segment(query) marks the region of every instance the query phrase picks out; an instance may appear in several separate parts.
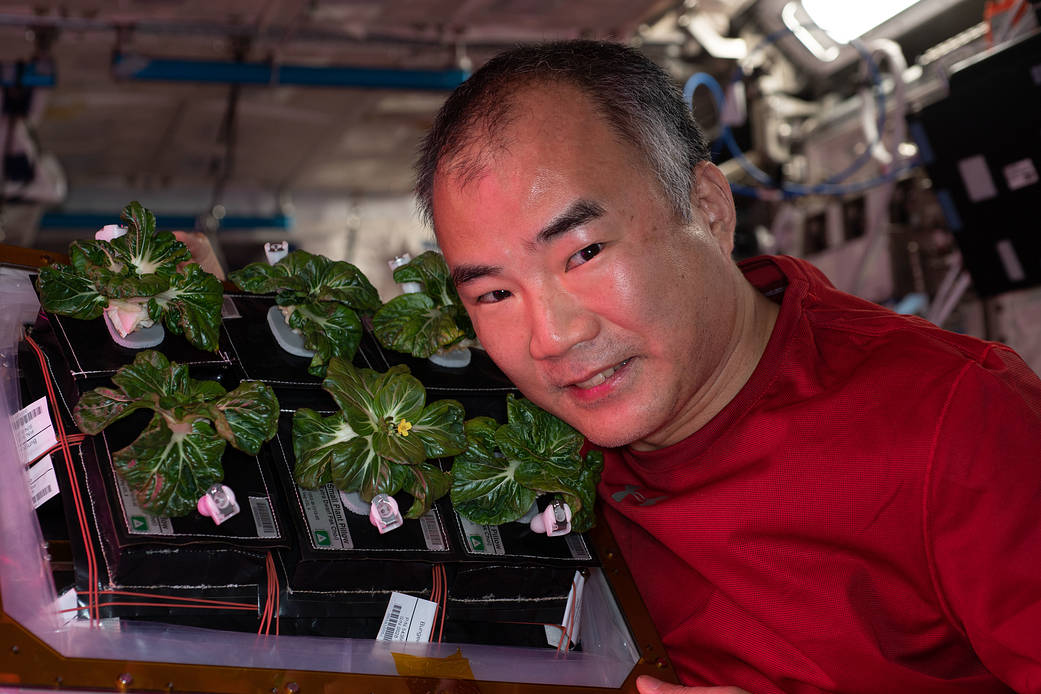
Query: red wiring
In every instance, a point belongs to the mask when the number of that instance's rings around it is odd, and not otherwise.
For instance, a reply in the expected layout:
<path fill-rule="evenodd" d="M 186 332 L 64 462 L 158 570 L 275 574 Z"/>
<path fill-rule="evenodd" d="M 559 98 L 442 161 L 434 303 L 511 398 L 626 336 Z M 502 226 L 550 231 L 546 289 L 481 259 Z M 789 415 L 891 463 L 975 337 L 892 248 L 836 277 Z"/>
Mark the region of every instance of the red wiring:
<path fill-rule="evenodd" d="M 40 364 L 51 409 L 55 413 L 54 424 L 58 443 L 64 455 L 67 470 L 70 477 L 73 500 L 84 544 L 87 561 L 88 603 L 88 617 L 92 626 L 99 617 L 98 576 L 97 563 L 92 542 L 87 532 L 87 520 L 72 460 L 72 455 L 68 437 L 66 433 L 45 356 L 36 342 L 27 334 L 26 341 L 36 354 Z"/>
<path fill-rule="evenodd" d="M 154 598 L 164 600 L 198 603 L 204 606 L 213 606 L 256 609 L 256 606 L 250 603 L 244 603 L 189 597 L 160 595 L 156 594 L 111 590 L 98 591 L 99 595 L 119 595 L 133 597 L 137 597 Z"/>
<path fill-rule="evenodd" d="M 267 582 L 266 598 L 257 635 L 262 634 L 266 636 L 270 634 L 272 617 L 275 624 L 275 635 L 279 636 L 280 622 L 279 614 L 280 610 L 280 593 L 275 564 L 271 552 L 267 552 L 265 563 Z"/>
<path fill-rule="evenodd" d="M 55 444 L 41 453 L 32 460 L 25 464 L 26 467 L 30 467 L 44 457 L 51 454 L 60 449 L 62 449 L 62 445 L 60 442 Z M 67 436 L 67 440 L 70 446 L 79 446 L 87 436 L 84 434 L 71 434 Z"/>
<path fill-rule="evenodd" d="M 171 607 L 184 608 L 207 609 L 212 609 L 212 605 L 198 605 L 179 603 L 145 602 L 134 602 L 116 601 L 112 602 L 97 603 L 96 607 L 121 606 Z M 254 605 L 232 606 L 224 606 L 224 609 L 235 610 L 244 610 L 254 611 L 257 607 Z M 79 607 L 62 609 L 57 612 L 61 613 L 76 611 L 83 609 Z"/>
<path fill-rule="evenodd" d="M 256 610 L 256 606 L 252 604 L 207 599 L 113 590 L 99 590 L 98 582 L 97 562 L 92 541 L 87 532 L 87 518 L 74 467 L 72 462 L 71 445 L 79 445 L 87 436 L 81 433 L 66 434 L 45 356 L 36 342 L 26 335 L 26 341 L 35 353 L 40 363 L 51 409 L 56 414 L 54 423 L 57 443 L 36 459 L 60 449 L 64 454 L 67 470 L 70 478 L 73 500 L 86 553 L 88 578 L 87 603 L 88 616 L 92 626 L 99 617 L 99 608 L 113 606 L 147 606 L 201 609 L 212 609 L 216 607 L 232 610 Z M 267 557 L 268 579 L 268 603 L 264 611 L 270 627 L 272 593 L 277 605 L 278 595 L 277 580 L 274 576 L 274 562 L 269 552 Z M 100 595 L 119 595 L 131 597 L 154 598 L 156 602 L 136 602 L 122 601 L 100 602 Z M 60 609 L 59 613 L 78 611 L 83 607 Z M 276 636 L 278 632 L 278 624 L 276 615 Z M 272 579 L 274 579 L 274 594 L 272 590 Z"/>

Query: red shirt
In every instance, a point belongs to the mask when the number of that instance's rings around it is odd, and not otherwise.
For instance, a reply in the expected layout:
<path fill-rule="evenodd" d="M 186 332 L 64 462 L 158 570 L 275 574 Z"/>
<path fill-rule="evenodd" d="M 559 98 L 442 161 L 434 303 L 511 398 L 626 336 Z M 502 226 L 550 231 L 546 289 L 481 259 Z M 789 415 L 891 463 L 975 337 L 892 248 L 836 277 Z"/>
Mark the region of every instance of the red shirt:
<path fill-rule="evenodd" d="M 768 296 L 783 287 L 782 308 L 766 351 L 746 386 L 713 420 L 683 442 L 655 451 L 607 450 L 601 489 L 609 522 L 682 681 L 688 684 L 736 685 L 756 694 L 779 692 L 1009 692 L 1041 692 L 1041 382 L 1008 347 L 940 330 L 924 320 L 900 315 L 834 289 L 819 271 L 798 259 L 758 258 L 741 264 L 747 278 Z"/>

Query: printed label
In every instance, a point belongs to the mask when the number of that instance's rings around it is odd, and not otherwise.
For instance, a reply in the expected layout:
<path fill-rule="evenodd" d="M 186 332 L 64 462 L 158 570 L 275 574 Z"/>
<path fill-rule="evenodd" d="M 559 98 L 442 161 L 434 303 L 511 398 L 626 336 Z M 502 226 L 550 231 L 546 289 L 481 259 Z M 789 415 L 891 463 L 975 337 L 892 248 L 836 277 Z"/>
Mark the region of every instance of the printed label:
<path fill-rule="evenodd" d="M 572 644 L 578 644 L 580 640 L 580 634 L 581 616 L 584 591 L 585 578 L 581 573 L 576 571 L 566 605 L 565 610 L 560 626 L 545 625 L 545 629 L 548 645 L 560 648 L 570 648 Z"/>
<path fill-rule="evenodd" d="M 579 534 L 569 533 L 565 538 L 566 543 L 573 558 L 579 560 L 588 560 L 592 558 L 587 545 L 583 536 Z"/>
<path fill-rule="evenodd" d="M 11 424 L 20 458 L 23 464 L 31 462 L 40 456 L 57 443 L 49 412 L 46 396 L 41 398 L 11 415 Z"/>
<path fill-rule="evenodd" d="M 224 296 L 223 298 L 221 314 L 222 319 L 228 319 L 241 318 L 241 315 L 232 297 L 228 296 Z"/>
<path fill-rule="evenodd" d="M 279 537 L 279 535 L 272 511 L 268 499 L 261 497 L 254 497 L 250 496 L 249 501 L 257 532 L 257 537 L 266 539 Z"/>
<path fill-rule="evenodd" d="M 437 603 L 393 591 L 377 636 L 378 640 L 388 642 L 392 641 L 429 642 L 438 607 Z"/>
<path fill-rule="evenodd" d="M 79 606 L 77 594 L 75 589 L 71 588 L 58 597 L 56 602 L 58 618 L 62 625 L 67 625 L 77 619 L 79 612 Z"/>
<path fill-rule="evenodd" d="M 298 487 L 298 492 L 300 496 L 311 535 L 312 546 L 317 549 L 341 550 L 354 548 L 353 540 L 348 529 L 344 509 L 335 486 L 330 483 L 318 489 L 310 490 Z"/>
<path fill-rule="evenodd" d="M 138 505 L 132 492 L 123 477 L 117 474 L 115 476 L 117 487 L 122 503 L 126 520 L 128 525 L 128 531 L 132 534 L 163 535 L 174 535 L 173 527 L 168 517 L 155 516 L 144 510 Z"/>
<path fill-rule="evenodd" d="M 48 500 L 59 494 L 57 479 L 54 472 L 53 463 L 50 455 L 45 455 L 42 459 L 29 468 L 28 472 L 29 476 L 31 497 L 34 509 L 38 508 Z"/>
<path fill-rule="evenodd" d="M 501 535 L 497 526 L 477 524 L 457 514 L 466 541 L 467 549 L 470 553 L 485 555 L 504 555 L 505 551 L 502 541 Z"/>
<path fill-rule="evenodd" d="M 1031 158 L 1026 158 L 1003 167 L 1003 172 L 1010 190 L 1016 190 L 1036 183 L 1039 179 L 1038 173 Z"/>
<path fill-rule="evenodd" d="M 447 551 L 447 545 L 444 532 L 438 519 L 434 511 L 430 509 L 419 518 L 420 523 L 427 549 L 431 551 Z"/>
<path fill-rule="evenodd" d="M 995 243 L 995 248 L 1001 261 L 1007 276 L 1010 281 L 1015 282 L 1023 281 L 1026 277 L 1025 271 L 1021 263 L 1017 253 L 1010 240 L 1004 239 Z"/>
<path fill-rule="evenodd" d="M 968 196 L 972 202 L 977 203 L 995 197 L 997 193 L 996 186 L 988 168 L 986 160 L 983 155 L 979 155 L 958 161 L 958 168 Z"/>

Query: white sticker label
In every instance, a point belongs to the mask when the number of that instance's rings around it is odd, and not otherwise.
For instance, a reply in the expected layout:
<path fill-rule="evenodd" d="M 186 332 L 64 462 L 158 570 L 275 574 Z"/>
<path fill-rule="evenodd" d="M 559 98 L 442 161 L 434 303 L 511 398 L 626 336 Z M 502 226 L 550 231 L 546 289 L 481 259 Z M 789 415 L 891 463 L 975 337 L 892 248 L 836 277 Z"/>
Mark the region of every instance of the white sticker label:
<path fill-rule="evenodd" d="M 1038 173 L 1031 158 L 1025 158 L 1004 167 L 1003 172 L 1010 190 L 1016 190 L 1036 183 L 1039 179 Z"/>
<path fill-rule="evenodd" d="M 223 298 L 221 315 L 222 319 L 229 319 L 240 318 L 241 315 L 233 299 L 228 295 Z"/>
<path fill-rule="evenodd" d="M 23 464 L 33 461 L 57 443 L 49 412 L 46 397 L 42 397 L 33 403 L 11 415 L 11 424 L 20 458 Z"/>
<path fill-rule="evenodd" d="M 1026 276 L 1024 269 L 1016 252 L 1011 242 L 1007 239 L 996 242 L 995 247 L 1009 280 L 1013 282 L 1018 282 L 1024 280 Z"/>
<path fill-rule="evenodd" d="M 471 553 L 485 555 L 504 555 L 505 551 L 502 541 L 501 535 L 497 526 L 477 524 L 467 519 L 457 515 L 459 519 L 467 545 L 467 550 Z"/>
<path fill-rule="evenodd" d="M 42 459 L 30 467 L 28 471 L 33 505 L 34 509 L 39 508 L 43 503 L 59 494 L 58 485 L 50 455 L 45 455 Z"/>
<path fill-rule="evenodd" d="M 78 597 L 75 589 L 70 588 L 57 599 L 56 603 L 59 622 L 63 625 L 67 625 L 71 622 L 77 619 L 80 611 L 79 609 Z"/>
<path fill-rule="evenodd" d="M 128 484 L 121 475 L 115 475 L 117 486 L 122 502 L 126 519 L 128 524 L 128 531 L 132 534 L 161 535 L 174 535 L 173 527 L 168 517 L 155 516 L 141 508 L 137 503 L 133 493 L 130 489 Z"/>
<path fill-rule="evenodd" d="M 589 560 L 591 557 L 588 547 L 582 535 L 570 533 L 564 537 L 568 547 L 573 558 L 580 560 Z"/>
<path fill-rule="evenodd" d="M 249 503 L 257 531 L 257 537 L 266 539 L 279 537 L 279 535 L 270 505 L 267 499 L 263 497 L 254 497 L 250 496 Z"/>
<path fill-rule="evenodd" d="M 580 630 L 585 578 L 580 572 L 576 571 L 566 605 L 564 614 L 560 626 L 545 625 L 545 629 L 548 645 L 560 648 L 567 647 L 580 642 Z"/>
<path fill-rule="evenodd" d="M 427 549 L 431 551 L 447 551 L 447 547 L 446 540 L 437 516 L 433 510 L 429 510 L 419 518 L 420 523 Z"/>
<path fill-rule="evenodd" d="M 429 641 L 438 607 L 437 603 L 393 591 L 377 637 L 381 641 L 404 641 L 425 643 Z"/>
<path fill-rule="evenodd" d="M 997 190 L 993 179 L 987 166 L 986 160 L 982 154 L 958 161 L 958 168 L 968 196 L 972 202 L 977 203 L 997 196 Z"/>
<path fill-rule="evenodd" d="M 327 484 L 317 490 L 310 490 L 298 487 L 298 492 L 300 496 L 311 535 L 311 543 L 314 548 L 321 550 L 334 550 L 353 549 L 354 545 L 347 524 L 343 505 L 334 484 Z"/>

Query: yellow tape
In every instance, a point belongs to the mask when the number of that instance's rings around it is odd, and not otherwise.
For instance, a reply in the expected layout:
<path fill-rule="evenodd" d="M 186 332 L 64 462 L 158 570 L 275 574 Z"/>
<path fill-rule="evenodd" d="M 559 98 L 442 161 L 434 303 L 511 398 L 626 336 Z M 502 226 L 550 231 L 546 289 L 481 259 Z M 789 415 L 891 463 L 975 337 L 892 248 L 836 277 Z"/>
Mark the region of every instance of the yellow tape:
<path fill-rule="evenodd" d="M 443 658 L 424 657 L 392 652 L 398 674 L 403 676 L 432 678 L 475 679 L 468 660 L 462 656 L 461 649 L 457 649 L 455 653 Z"/>

